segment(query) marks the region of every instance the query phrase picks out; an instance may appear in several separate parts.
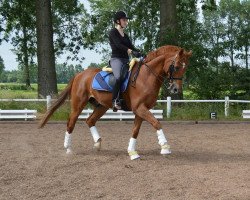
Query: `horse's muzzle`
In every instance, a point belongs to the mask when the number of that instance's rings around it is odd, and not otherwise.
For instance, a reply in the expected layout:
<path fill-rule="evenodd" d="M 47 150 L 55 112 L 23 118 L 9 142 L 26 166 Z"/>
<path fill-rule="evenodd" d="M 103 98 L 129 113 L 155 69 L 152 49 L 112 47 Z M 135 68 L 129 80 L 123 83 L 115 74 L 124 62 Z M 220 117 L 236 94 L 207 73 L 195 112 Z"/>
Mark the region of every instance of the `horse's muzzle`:
<path fill-rule="evenodd" d="M 171 83 L 169 87 L 168 88 L 169 92 L 172 94 L 176 94 L 180 92 L 180 91 L 177 84 L 175 83 Z"/>

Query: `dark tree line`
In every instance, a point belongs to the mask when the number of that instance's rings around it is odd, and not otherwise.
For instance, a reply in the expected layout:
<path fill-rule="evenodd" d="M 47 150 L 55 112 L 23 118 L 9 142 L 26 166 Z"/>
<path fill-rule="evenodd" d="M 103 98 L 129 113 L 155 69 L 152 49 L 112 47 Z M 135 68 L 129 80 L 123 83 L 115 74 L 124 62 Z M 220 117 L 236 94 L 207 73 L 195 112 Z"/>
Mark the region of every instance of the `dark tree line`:
<path fill-rule="evenodd" d="M 55 66 L 57 77 L 57 83 L 68 83 L 70 80 L 75 74 L 80 72 L 84 70 L 82 66 L 82 65 L 62 64 L 56 64 Z M 0 74 L 0 82 L 3 83 L 25 83 L 25 80 L 22 71 L 23 71 L 19 66 L 19 69 L 10 71 L 4 70 Z M 38 67 L 37 65 L 33 65 L 30 69 L 30 83 L 38 83 L 38 79 L 37 75 L 38 71 Z M 1 57 L 0 59 L 0 67 L 1 65 Z"/>

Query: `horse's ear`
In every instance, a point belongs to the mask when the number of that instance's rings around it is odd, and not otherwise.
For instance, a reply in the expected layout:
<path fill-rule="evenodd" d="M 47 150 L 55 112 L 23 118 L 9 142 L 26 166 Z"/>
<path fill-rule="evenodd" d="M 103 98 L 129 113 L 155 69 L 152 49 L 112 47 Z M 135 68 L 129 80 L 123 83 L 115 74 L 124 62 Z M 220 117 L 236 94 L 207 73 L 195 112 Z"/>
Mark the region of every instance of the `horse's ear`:
<path fill-rule="evenodd" d="M 180 51 L 179 50 L 179 55 L 180 57 L 183 56 L 184 52 L 184 49 L 182 47 Z"/>
<path fill-rule="evenodd" d="M 191 57 L 192 55 L 192 50 L 190 50 L 187 54 L 188 57 Z"/>

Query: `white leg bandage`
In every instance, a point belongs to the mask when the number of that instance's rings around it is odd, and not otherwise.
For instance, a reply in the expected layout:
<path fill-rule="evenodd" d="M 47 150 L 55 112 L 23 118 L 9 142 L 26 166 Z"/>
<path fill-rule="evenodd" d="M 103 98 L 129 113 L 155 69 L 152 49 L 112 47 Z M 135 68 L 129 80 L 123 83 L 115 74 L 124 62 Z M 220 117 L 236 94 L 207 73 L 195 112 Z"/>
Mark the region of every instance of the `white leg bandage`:
<path fill-rule="evenodd" d="M 71 133 L 70 135 L 67 131 L 65 134 L 64 145 L 64 147 L 67 149 L 71 147 L 71 139 L 72 141 L 71 137 Z"/>
<path fill-rule="evenodd" d="M 128 148 L 128 152 L 133 151 L 135 151 L 136 147 L 136 142 L 137 140 L 133 138 L 130 138 Z"/>
<path fill-rule="evenodd" d="M 167 140 L 164 134 L 162 129 L 158 130 L 157 129 L 158 142 L 161 146 L 167 143 Z"/>
<path fill-rule="evenodd" d="M 128 147 L 128 153 L 130 157 L 131 160 L 135 160 L 140 158 L 140 157 L 136 151 L 136 142 L 137 140 L 133 138 L 130 138 L 129 144 Z"/>
<path fill-rule="evenodd" d="M 171 154 L 170 146 L 167 144 L 167 140 L 164 134 L 162 129 L 158 130 L 157 129 L 158 143 L 160 144 L 161 148 L 161 153 L 162 155 L 166 155 Z"/>
<path fill-rule="evenodd" d="M 92 126 L 90 129 L 92 136 L 94 140 L 94 142 L 96 142 L 101 138 L 95 126 Z"/>

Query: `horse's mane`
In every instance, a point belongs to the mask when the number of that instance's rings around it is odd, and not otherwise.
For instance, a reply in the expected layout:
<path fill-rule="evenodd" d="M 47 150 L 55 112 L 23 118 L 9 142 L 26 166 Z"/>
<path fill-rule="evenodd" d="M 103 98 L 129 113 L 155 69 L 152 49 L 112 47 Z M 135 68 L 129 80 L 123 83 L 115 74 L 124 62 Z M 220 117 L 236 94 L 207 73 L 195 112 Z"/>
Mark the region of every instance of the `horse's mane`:
<path fill-rule="evenodd" d="M 175 53 L 181 49 L 180 47 L 169 45 L 165 45 L 167 46 L 163 46 L 158 48 L 157 49 L 150 52 L 148 54 L 145 60 L 145 62 L 148 62 L 161 55 L 166 55 L 164 54 L 172 52 Z"/>

